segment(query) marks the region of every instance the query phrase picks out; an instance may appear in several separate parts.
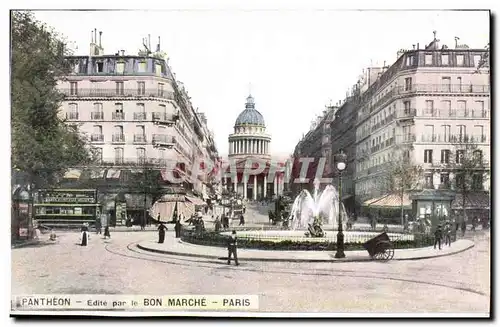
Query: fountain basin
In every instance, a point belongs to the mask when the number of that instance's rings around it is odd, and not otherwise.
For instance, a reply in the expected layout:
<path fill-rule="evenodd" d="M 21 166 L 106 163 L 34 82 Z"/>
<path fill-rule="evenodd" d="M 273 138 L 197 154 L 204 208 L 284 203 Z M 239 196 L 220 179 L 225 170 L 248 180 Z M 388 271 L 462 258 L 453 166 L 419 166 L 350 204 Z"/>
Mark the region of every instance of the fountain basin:
<path fill-rule="evenodd" d="M 238 231 L 237 235 L 238 239 L 278 242 L 288 241 L 301 242 L 310 242 L 314 243 L 319 242 L 336 242 L 337 236 L 337 231 L 326 231 L 325 237 L 311 237 L 305 236 L 305 230 L 250 230 L 246 231 Z M 364 243 L 380 234 L 380 232 L 368 232 L 344 231 L 344 243 Z M 392 241 L 414 241 L 414 234 L 386 233 Z M 230 236 L 231 232 L 222 232 L 221 235 Z"/>

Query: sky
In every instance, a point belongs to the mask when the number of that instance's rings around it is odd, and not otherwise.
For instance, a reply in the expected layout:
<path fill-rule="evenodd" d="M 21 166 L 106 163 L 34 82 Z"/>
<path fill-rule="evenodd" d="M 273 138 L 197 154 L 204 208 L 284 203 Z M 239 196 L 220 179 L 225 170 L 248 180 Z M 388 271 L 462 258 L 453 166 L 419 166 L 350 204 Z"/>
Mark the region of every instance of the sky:
<path fill-rule="evenodd" d="M 228 135 L 233 132 L 234 122 L 241 111 L 250 92 L 255 98 L 256 107 L 264 116 L 268 133 L 272 135 L 271 153 L 290 154 L 303 135 L 309 131 L 312 120 L 324 110 L 326 105 L 343 100 L 347 92 L 357 81 L 362 69 L 372 65 L 393 64 L 399 49 L 411 49 L 413 44 L 419 43 L 421 48 L 432 41 L 434 29 L 441 43 L 453 48 L 455 35 L 472 48 L 484 48 L 489 41 L 489 11 L 347 11 L 313 10 L 202 10 L 168 11 L 145 11 L 35 11 L 35 17 L 53 27 L 78 47 L 75 54 L 88 55 L 92 29 L 103 31 L 102 42 L 106 54 L 113 54 L 120 50 L 135 55 L 142 46 L 142 39 L 150 34 L 153 49 L 160 35 L 162 51 L 166 51 L 170 65 L 178 80 L 183 82 L 190 95 L 194 107 L 207 114 L 209 128 L 214 132 L 216 144 L 221 154 L 228 153 Z"/>

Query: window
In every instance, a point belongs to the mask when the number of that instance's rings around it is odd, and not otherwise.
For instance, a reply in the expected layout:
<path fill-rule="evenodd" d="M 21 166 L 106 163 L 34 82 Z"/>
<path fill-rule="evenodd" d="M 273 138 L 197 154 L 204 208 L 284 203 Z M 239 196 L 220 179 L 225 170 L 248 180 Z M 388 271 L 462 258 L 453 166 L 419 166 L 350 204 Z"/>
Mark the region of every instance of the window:
<path fill-rule="evenodd" d="M 464 64 L 464 55 L 456 55 L 457 65 L 458 66 L 463 66 Z"/>
<path fill-rule="evenodd" d="M 481 61 L 482 56 L 480 55 L 474 55 L 474 66 L 477 67 L 478 67 Z"/>
<path fill-rule="evenodd" d="M 159 154 L 160 164 L 165 165 L 166 165 L 166 153 L 165 149 L 159 149 Z"/>
<path fill-rule="evenodd" d="M 155 73 L 157 76 L 161 76 L 162 72 L 162 68 L 161 64 L 157 64 L 159 63 L 155 64 Z"/>
<path fill-rule="evenodd" d="M 426 105 L 425 114 L 427 115 L 431 115 L 431 117 L 434 113 L 434 101 L 432 100 L 427 100 L 425 101 Z"/>
<path fill-rule="evenodd" d="M 70 82 L 70 95 L 77 95 L 78 93 L 78 82 Z"/>
<path fill-rule="evenodd" d="M 434 129 L 434 125 L 426 125 L 424 126 L 423 141 L 426 142 L 434 142 L 435 140 Z"/>
<path fill-rule="evenodd" d="M 457 117 L 467 117 L 467 114 L 466 101 L 460 100 L 461 101 L 457 101 Z"/>
<path fill-rule="evenodd" d="M 103 158 L 103 149 L 101 148 L 93 148 L 93 153 L 94 157 L 97 162 L 97 163 L 101 163 Z"/>
<path fill-rule="evenodd" d="M 425 57 L 425 65 L 432 65 L 433 58 L 432 54 L 426 54 Z"/>
<path fill-rule="evenodd" d="M 477 143 L 481 143 L 486 141 L 486 138 L 484 132 L 484 126 L 482 125 L 475 125 L 474 128 L 474 133 L 473 137 L 474 139 L 473 141 Z"/>
<path fill-rule="evenodd" d="M 125 63 L 123 62 L 117 62 L 116 65 L 116 73 L 119 74 L 123 74 L 125 69 Z"/>
<path fill-rule="evenodd" d="M 93 107 L 94 112 L 102 112 L 103 110 L 103 104 L 101 103 L 95 103 L 94 102 Z"/>
<path fill-rule="evenodd" d="M 446 164 L 448 164 L 449 163 L 451 151 L 447 149 L 443 150 L 441 150 L 441 163 Z"/>
<path fill-rule="evenodd" d="M 440 176 L 440 183 L 445 185 L 448 186 L 449 186 L 450 182 L 449 175 L 449 173 L 441 173 Z"/>
<path fill-rule="evenodd" d="M 123 148 L 116 148 L 114 149 L 115 155 L 115 163 L 118 164 L 122 164 L 124 160 L 124 153 Z"/>
<path fill-rule="evenodd" d="M 451 78 L 449 77 L 442 77 L 443 92 L 451 92 Z"/>
<path fill-rule="evenodd" d="M 433 175 L 431 174 L 427 174 L 424 176 L 425 182 L 425 187 L 428 188 L 433 188 Z"/>
<path fill-rule="evenodd" d="M 466 188 L 465 187 L 465 181 L 464 176 L 461 172 L 460 174 L 457 174 L 455 178 L 455 184 L 458 189 Z"/>
<path fill-rule="evenodd" d="M 410 66 L 414 65 L 414 56 L 412 55 L 408 55 L 406 59 L 406 66 Z"/>
<path fill-rule="evenodd" d="M 124 95 L 124 83 L 122 82 L 116 82 L 116 94 L 119 95 Z"/>
<path fill-rule="evenodd" d="M 403 102 L 404 106 L 404 114 L 410 114 L 410 110 L 411 102 L 409 101 L 405 101 Z"/>
<path fill-rule="evenodd" d="M 472 176 L 472 189 L 477 190 L 482 190 L 483 188 L 483 176 L 481 173 L 477 173 L 473 175 Z"/>
<path fill-rule="evenodd" d="M 158 83 L 158 96 L 163 97 L 164 93 L 164 84 L 162 83 Z"/>
<path fill-rule="evenodd" d="M 115 120 L 120 120 L 124 119 L 123 106 L 123 104 L 121 103 L 115 103 L 115 111 L 112 118 Z"/>
<path fill-rule="evenodd" d="M 457 141 L 461 142 L 465 141 L 466 137 L 466 126 L 464 125 L 457 125 L 458 135 L 458 139 Z"/>
<path fill-rule="evenodd" d="M 442 54 L 441 57 L 441 61 L 442 65 L 449 65 L 449 55 L 447 54 Z"/>
<path fill-rule="evenodd" d="M 475 108 L 473 112 L 473 116 L 476 117 L 483 117 L 483 118 L 487 117 L 484 104 L 484 101 L 475 101 Z"/>
<path fill-rule="evenodd" d="M 475 150 L 473 153 L 474 162 L 479 165 L 481 165 L 483 160 L 483 155 L 482 150 Z"/>
<path fill-rule="evenodd" d="M 145 73 L 147 69 L 147 63 L 145 62 L 139 62 L 138 65 L 138 72 L 141 73 Z"/>
<path fill-rule="evenodd" d="M 433 162 L 432 157 L 433 150 L 429 149 L 425 149 L 427 150 L 424 150 L 424 163 L 431 163 Z"/>
<path fill-rule="evenodd" d="M 67 118 L 70 119 L 78 119 L 78 104 L 74 103 L 70 103 L 69 106 L 69 113 Z"/>
<path fill-rule="evenodd" d="M 98 62 L 96 63 L 97 73 L 103 73 L 104 71 L 104 63 L 102 62 Z"/>
<path fill-rule="evenodd" d="M 465 151 L 463 150 L 457 150 L 456 153 L 456 163 L 458 164 L 462 164 L 464 159 Z"/>
<path fill-rule="evenodd" d="M 137 82 L 138 94 L 139 95 L 145 95 L 145 82 L 141 81 L 142 82 Z"/>
<path fill-rule="evenodd" d="M 404 150 L 403 153 L 403 159 L 408 160 L 410 157 L 410 151 L 408 150 Z"/>
<path fill-rule="evenodd" d="M 143 148 L 137 148 L 137 155 L 138 163 L 145 163 L 146 159 L 146 150 Z"/>
<path fill-rule="evenodd" d="M 441 101 L 441 109 L 442 107 L 441 115 L 451 115 L 451 101 L 449 100 L 443 100 L 445 101 Z"/>
<path fill-rule="evenodd" d="M 94 128 L 94 134 L 100 134 L 98 135 L 102 134 L 102 126 L 100 125 L 94 125 L 93 130 Z"/>
<path fill-rule="evenodd" d="M 412 78 L 405 78 L 405 89 L 403 90 L 407 91 L 411 91 L 412 89 Z"/>
<path fill-rule="evenodd" d="M 450 142 L 450 138 L 451 126 L 449 125 L 442 125 L 443 137 L 443 142 Z"/>

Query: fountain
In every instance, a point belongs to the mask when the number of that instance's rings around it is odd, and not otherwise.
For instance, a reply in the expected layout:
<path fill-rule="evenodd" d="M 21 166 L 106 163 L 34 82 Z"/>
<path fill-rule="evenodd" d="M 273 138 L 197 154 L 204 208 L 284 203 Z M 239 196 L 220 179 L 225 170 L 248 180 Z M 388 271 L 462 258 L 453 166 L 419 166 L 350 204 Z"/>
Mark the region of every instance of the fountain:
<path fill-rule="evenodd" d="M 291 220 L 293 230 L 308 228 L 312 237 L 314 235 L 311 231 L 311 227 L 318 230 L 317 225 L 321 228 L 321 224 L 325 223 L 331 225 L 334 229 L 338 229 L 337 221 L 340 209 L 344 218 L 343 221 L 343 228 L 347 220 L 347 216 L 343 204 L 340 202 L 337 191 L 333 185 L 327 185 L 323 191 L 319 190 L 320 181 L 316 178 L 313 183 L 314 187 L 313 195 L 307 190 L 302 190 L 293 203 L 289 219 Z"/>

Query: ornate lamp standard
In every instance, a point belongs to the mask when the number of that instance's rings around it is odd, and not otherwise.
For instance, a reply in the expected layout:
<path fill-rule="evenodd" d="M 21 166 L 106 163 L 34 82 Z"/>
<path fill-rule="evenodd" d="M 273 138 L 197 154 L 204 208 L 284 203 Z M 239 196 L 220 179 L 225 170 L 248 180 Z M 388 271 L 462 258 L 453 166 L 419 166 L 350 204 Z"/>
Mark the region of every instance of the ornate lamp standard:
<path fill-rule="evenodd" d="M 344 247 L 344 237 L 342 227 L 342 210 L 341 212 L 342 206 L 342 173 L 346 167 L 346 161 L 347 157 L 342 150 L 336 155 L 336 166 L 339 173 L 339 184 L 338 193 L 339 199 L 338 222 L 338 226 L 337 241 L 335 258 L 345 258 Z"/>

